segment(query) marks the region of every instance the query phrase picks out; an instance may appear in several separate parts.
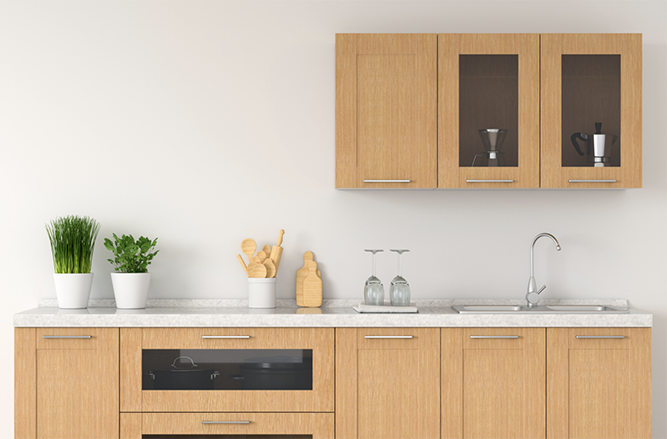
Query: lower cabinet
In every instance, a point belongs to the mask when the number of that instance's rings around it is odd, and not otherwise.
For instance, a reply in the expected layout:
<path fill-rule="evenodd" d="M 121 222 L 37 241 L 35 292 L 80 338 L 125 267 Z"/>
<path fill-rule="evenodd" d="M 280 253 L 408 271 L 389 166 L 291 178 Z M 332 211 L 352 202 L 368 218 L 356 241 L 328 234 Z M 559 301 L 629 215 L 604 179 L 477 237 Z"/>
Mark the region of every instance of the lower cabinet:
<path fill-rule="evenodd" d="M 651 438 L 651 328 L 547 328 L 547 437 L 551 439 L 588 438 L 646 439 Z"/>
<path fill-rule="evenodd" d="M 119 435 L 119 328 L 15 328 L 15 438 L 23 439 L 117 439 Z"/>
<path fill-rule="evenodd" d="M 121 418 L 121 439 L 140 439 L 147 437 L 154 439 L 174 439 L 185 438 L 202 439 L 203 437 L 240 439 L 247 436 L 253 439 L 261 437 L 287 439 L 295 438 L 302 439 L 306 437 L 310 439 L 334 439 L 334 413 L 122 413 Z"/>
<path fill-rule="evenodd" d="M 441 375 L 442 379 L 441 408 L 442 439 L 467 438 L 545 438 L 545 328 L 444 328 L 441 334 Z"/>
<path fill-rule="evenodd" d="M 337 328 L 336 333 L 336 439 L 431 439 L 440 437 L 440 369 L 440 328 Z"/>

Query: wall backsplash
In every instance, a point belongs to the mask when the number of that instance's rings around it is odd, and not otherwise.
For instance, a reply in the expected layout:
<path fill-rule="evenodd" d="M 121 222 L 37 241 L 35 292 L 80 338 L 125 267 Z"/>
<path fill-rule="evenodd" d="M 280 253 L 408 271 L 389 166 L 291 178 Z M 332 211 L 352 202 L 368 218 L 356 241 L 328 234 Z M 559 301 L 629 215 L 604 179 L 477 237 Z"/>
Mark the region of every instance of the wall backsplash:
<path fill-rule="evenodd" d="M 0 2 L 0 142 L 0 196 L 5 234 L 0 260 L 5 295 L 3 344 L 9 348 L 11 315 L 55 296 L 50 250 L 43 224 L 58 215 L 91 215 L 103 224 L 94 257 L 93 299 L 112 298 L 110 254 L 101 243 L 111 232 L 159 237 L 160 255 L 150 267 L 153 277 L 149 298 L 245 299 L 248 284 L 236 258 L 243 238 L 254 238 L 259 246 L 274 243 L 280 228 L 286 230 L 277 289 L 280 300 L 294 298 L 295 271 L 303 265 L 303 252 L 312 249 L 322 271 L 324 299 L 361 299 L 364 280 L 370 275 L 371 261 L 363 248 L 385 248 L 378 258 L 378 275 L 387 288 L 397 269 L 396 256 L 387 249 L 400 247 L 412 250 L 403 256 L 403 274 L 411 284 L 414 299 L 523 298 L 528 283 L 530 242 L 538 232 L 553 232 L 563 247 L 559 253 L 547 241 L 536 244 L 536 282 L 547 285 L 544 298 L 628 298 L 632 306 L 654 313 L 653 412 L 667 412 L 667 304 L 662 273 L 667 265 L 667 155 L 661 130 L 667 121 L 667 31 L 664 25 L 667 7 L 663 1 L 580 2 L 274 1 L 67 2 L 58 0 L 50 2 Z M 461 190 L 359 191 L 334 189 L 334 34 L 338 32 L 638 32 L 644 34 L 643 190 Z M 0 392 L 8 406 L 12 389 L 11 366 L 4 366 Z M 0 436 L 11 436 L 12 414 L 8 409 L 0 417 Z M 667 419 L 654 416 L 654 437 L 667 437 Z"/>

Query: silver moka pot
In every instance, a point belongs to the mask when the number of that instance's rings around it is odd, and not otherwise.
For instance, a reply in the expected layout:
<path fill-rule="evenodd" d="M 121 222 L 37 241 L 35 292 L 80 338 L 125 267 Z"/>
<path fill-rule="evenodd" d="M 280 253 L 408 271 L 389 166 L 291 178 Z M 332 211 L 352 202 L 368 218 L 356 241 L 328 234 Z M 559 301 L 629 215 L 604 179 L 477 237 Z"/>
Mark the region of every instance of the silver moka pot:
<path fill-rule="evenodd" d="M 595 167 L 602 167 L 609 166 L 610 161 L 611 147 L 618 141 L 618 136 L 611 134 L 605 134 L 601 133 L 601 127 L 602 123 L 595 123 L 596 134 L 578 133 L 572 134 L 571 139 L 575 149 L 580 156 L 587 155 L 587 163 L 591 164 Z M 580 140 L 586 143 L 586 152 L 583 151 L 578 142 Z"/>

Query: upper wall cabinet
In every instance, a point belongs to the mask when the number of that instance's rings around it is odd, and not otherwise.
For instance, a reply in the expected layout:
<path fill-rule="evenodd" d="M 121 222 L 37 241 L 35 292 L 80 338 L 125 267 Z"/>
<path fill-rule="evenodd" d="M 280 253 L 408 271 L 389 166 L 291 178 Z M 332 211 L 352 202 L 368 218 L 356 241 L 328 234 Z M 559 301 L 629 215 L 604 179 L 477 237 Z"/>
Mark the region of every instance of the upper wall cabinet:
<path fill-rule="evenodd" d="M 337 34 L 336 39 L 336 188 L 437 188 L 437 36 L 418 34 Z"/>
<path fill-rule="evenodd" d="M 586 187 L 629 188 L 642 187 L 642 34 L 542 34 L 541 39 L 541 151 L 541 187 L 556 188 Z"/>
<path fill-rule="evenodd" d="M 337 34 L 336 46 L 336 188 L 618 188 L 641 187 L 641 34 Z"/>
<path fill-rule="evenodd" d="M 483 187 L 539 188 L 539 34 L 442 34 L 438 37 L 439 89 L 439 122 L 438 187 L 449 188 Z"/>

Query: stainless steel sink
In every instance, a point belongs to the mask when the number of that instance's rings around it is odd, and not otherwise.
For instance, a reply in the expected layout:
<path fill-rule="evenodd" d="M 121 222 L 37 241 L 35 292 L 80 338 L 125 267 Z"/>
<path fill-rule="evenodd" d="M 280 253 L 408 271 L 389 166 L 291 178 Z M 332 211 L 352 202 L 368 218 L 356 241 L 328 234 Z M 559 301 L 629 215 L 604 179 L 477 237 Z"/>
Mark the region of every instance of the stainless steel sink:
<path fill-rule="evenodd" d="M 625 314 L 630 312 L 629 309 L 625 309 L 599 305 L 553 305 L 539 306 L 532 308 L 520 305 L 455 305 L 451 307 L 460 314 Z"/>

